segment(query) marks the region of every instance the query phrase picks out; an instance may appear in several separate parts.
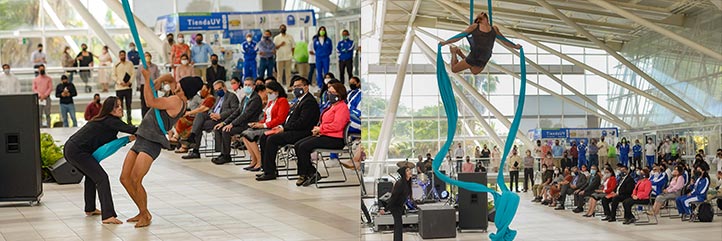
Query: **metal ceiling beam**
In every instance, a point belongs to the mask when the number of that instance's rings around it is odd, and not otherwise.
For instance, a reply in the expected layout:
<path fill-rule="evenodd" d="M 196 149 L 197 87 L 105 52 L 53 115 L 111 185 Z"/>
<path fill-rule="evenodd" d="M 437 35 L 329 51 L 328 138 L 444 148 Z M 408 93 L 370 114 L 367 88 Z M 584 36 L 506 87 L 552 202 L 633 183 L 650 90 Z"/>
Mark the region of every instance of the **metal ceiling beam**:
<path fill-rule="evenodd" d="M 506 128 L 510 128 L 511 122 L 488 100 L 481 94 L 458 73 L 451 73 L 451 68 L 449 64 L 445 63 L 447 73 L 450 72 L 450 76 L 458 83 L 462 85 L 463 89 L 472 95 L 472 97 L 488 109 L 494 115 L 496 119 L 500 121 Z M 417 47 L 428 57 L 435 59 L 436 52 L 420 39 L 416 38 L 415 42 Z M 521 131 L 517 131 L 516 136 L 519 139 L 527 146 L 533 146 L 533 144 L 529 138 Z"/>
<path fill-rule="evenodd" d="M 69 4 L 81 17 L 88 25 L 88 26 L 103 43 L 108 46 L 112 53 L 118 53 L 122 49 L 114 40 L 83 4 L 78 0 L 66 0 Z"/>
<path fill-rule="evenodd" d="M 575 29 L 608 53 L 635 73 L 647 81 L 669 97 L 685 109 L 689 115 L 685 115 L 686 120 L 692 120 L 699 121 L 704 119 L 705 117 L 694 108 L 670 91 L 668 89 L 639 68 L 598 39 L 588 31 L 583 28 L 544 0 L 535 0 L 541 5 L 560 19 Z M 686 118 L 686 116 L 691 116 L 692 118 Z"/>
<path fill-rule="evenodd" d="M 321 10 L 327 12 L 334 12 L 338 9 L 337 5 L 328 0 L 302 0 L 305 2 L 309 4 L 319 8 Z"/>
<path fill-rule="evenodd" d="M 143 21 L 133 14 L 137 29 L 140 36 L 146 42 L 147 46 L 144 50 L 154 53 L 154 56 L 160 56 L 161 59 L 165 59 L 165 55 L 161 54 L 163 50 L 163 43 L 160 39 Z M 123 7 L 119 0 L 103 0 L 109 9 L 122 19 L 127 25 L 127 20 L 124 12 Z M 142 43 L 134 43 L 138 45 Z"/>
<path fill-rule="evenodd" d="M 50 6 L 46 0 L 41 0 L 41 3 L 43 8 L 48 15 L 55 26 L 60 30 L 64 30 L 66 29 L 64 25 L 56 13 L 54 9 Z M 76 53 L 80 52 L 80 49 L 75 41 L 68 35 L 63 36 L 63 37 L 67 43 L 70 48 Z"/>
<path fill-rule="evenodd" d="M 721 54 L 710 49 L 693 41 L 675 33 L 667 29 L 661 27 L 649 21 L 639 17 L 632 13 L 622 9 L 607 2 L 598 0 L 589 0 L 593 3 L 599 6 L 614 12 L 626 18 L 646 27 L 650 29 L 674 40 L 682 44 L 694 49 L 719 61 L 722 61 L 722 54 Z"/>

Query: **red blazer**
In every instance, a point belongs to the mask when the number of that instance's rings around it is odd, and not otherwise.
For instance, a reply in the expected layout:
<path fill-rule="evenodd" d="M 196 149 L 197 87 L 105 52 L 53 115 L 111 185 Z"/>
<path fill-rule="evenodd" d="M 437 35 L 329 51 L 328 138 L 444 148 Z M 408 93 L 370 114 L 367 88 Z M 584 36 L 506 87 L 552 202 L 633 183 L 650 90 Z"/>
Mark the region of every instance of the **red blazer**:
<path fill-rule="evenodd" d="M 264 111 L 262 120 L 258 123 L 264 124 L 266 128 L 273 128 L 279 125 L 284 123 L 286 119 L 289 112 L 290 107 L 287 98 L 281 97 L 277 98 L 273 107 L 271 111 L 271 119 L 269 122 L 265 122 L 267 118 L 265 110 Z M 267 108 L 273 102 L 269 102 L 266 107 Z"/>
<path fill-rule="evenodd" d="M 651 188 L 651 181 L 647 178 L 640 180 L 636 185 L 632 194 L 637 196 L 639 200 L 646 200 L 650 198 Z"/>
<path fill-rule="evenodd" d="M 350 113 L 348 108 L 344 101 L 338 101 L 330 107 L 325 110 L 322 114 L 321 118 L 320 131 L 319 130 L 320 135 L 337 138 L 343 138 L 344 133 L 344 129 L 350 120 Z"/>
<path fill-rule="evenodd" d="M 616 178 L 613 176 L 611 176 L 606 183 L 605 187 L 604 188 L 604 192 L 608 198 L 610 195 L 615 189 L 617 184 L 616 183 Z"/>

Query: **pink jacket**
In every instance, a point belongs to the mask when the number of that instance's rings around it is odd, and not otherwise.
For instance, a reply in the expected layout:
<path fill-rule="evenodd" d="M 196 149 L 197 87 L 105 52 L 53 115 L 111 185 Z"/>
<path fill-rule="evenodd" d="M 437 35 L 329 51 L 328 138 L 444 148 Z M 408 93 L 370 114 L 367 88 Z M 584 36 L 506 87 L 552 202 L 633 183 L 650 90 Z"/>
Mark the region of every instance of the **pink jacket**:
<path fill-rule="evenodd" d="M 34 93 L 37 93 L 40 98 L 47 98 L 51 93 L 53 89 L 52 83 L 52 79 L 49 76 L 45 75 L 38 75 L 33 81 L 32 89 Z"/>
<path fill-rule="evenodd" d="M 681 176 L 673 177 L 669 185 L 666 190 L 669 193 L 676 193 L 680 191 L 684 186 L 684 178 L 680 175 Z"/>
<path fill-rule="evenodd" d="M 320 135 L 337 138 L 343 138 L 345 126 L 349 123 L 350 119 L 350 113 L 348 108 L 344 101 L 339 101 L 335 103 L 325 111 L 323 113 L 321 117 L 320 132 L 319 130 Z"/>

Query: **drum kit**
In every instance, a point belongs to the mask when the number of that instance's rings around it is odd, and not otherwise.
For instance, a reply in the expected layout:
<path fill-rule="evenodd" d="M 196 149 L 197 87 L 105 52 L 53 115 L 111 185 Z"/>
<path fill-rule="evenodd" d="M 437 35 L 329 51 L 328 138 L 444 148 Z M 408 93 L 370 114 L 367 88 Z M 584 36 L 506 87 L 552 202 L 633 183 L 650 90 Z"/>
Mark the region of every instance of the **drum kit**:
<path fill-rule="evenodd" d="M 412 176 L 412 196 L 413 200 L 409 200 L 417 203 L 432 202 L 436 202 L 442 199 L 447 199 L 449 196 L 449 192 L 443 188 L 439 189 L 433 188 L 435 186 L 433 176 L 434 175 L 432 171 L 425 173 L 418 173 Z M 400 168 L 404 167 L 416 170 L 415 169 L 415 164 L 411 162 L 405 161 L 397 162 L 396 166 Z"/>

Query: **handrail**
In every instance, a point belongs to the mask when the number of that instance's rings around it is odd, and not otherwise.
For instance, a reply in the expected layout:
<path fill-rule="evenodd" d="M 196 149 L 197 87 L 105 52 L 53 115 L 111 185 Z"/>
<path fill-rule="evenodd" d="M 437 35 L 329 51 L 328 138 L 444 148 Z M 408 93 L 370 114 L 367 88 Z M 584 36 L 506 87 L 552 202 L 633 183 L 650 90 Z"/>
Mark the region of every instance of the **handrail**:
<path fill-rule="evenodd" d="M 81 67 L 45 67 L 46 72 L 51 73 L 62 73 L 66 72 L 71 71 L 92 70 L 111 69 L 114 67 L 112 66 L 103 66 Z M 11 68 L 11 74 L 33 74 L 38 70 L 34 68 Z M 171 65 L 171 64 L 166 63 L 158 66 L 167 67 L 171 66 L 176 67 L 181 66 L 181 64 L 175 64 Z M 192 66 L 210 66 L 210 63 L 196 63 Z M 134 68 L 137 69 L 139 65 L 134 65 Z"/>

